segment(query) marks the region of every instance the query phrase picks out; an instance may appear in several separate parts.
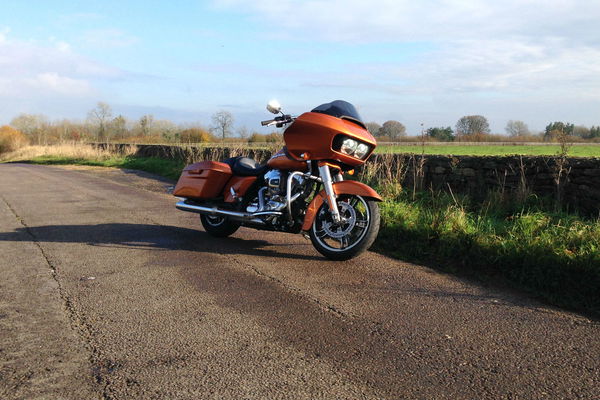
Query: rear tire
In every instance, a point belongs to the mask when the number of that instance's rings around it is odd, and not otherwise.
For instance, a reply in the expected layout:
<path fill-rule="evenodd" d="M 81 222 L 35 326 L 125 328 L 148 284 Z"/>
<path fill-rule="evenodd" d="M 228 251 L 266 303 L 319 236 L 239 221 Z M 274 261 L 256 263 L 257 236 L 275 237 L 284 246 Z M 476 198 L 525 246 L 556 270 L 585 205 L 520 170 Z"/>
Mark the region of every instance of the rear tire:
<path fill-rule="evenodd" d="M 315 217 L 309 233 L 313 246 L 323 255 L 329 259 L 339 261 L 351 259 L 365 251 L 372 245 L 378 235 L 380 224 L 380 211 L 376 201 L 356 195 L 340 195 L 337 200 L 339 212 L 344 221 L 341 225 L 334 224 L 327 203 L 322 204 Z"/>
<path fill-rule="evenodd" d="M 201 213 L 200 218 L 202 225 L 207 233 L 215 237 L 227 237 L 237 231 L 240 226 L 240 223 L 231 220 L 227 217 L 221 216 L 213 216 L 202 214 Z"/>

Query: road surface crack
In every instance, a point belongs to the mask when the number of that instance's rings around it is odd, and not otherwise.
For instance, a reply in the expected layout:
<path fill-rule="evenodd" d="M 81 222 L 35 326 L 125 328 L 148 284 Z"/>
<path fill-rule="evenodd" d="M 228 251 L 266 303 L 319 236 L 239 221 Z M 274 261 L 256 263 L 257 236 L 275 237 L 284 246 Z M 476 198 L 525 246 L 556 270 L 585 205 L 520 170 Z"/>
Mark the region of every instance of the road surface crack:
<path fill-rule="evenodd" d="M 286 283 L 280 279 L 264 272 L 255 266 L 241 261 L 234 257 L 226 257 L 228 258 L 237 264 L 251 269 L 254 273 L 260 277 L 271 281 L 283 287 L 287 290 L 295 294 L 305 298 L 312 302 L 317 304 L 318 307 L 327 312 L 332 313 L 345 320 L 349 320 L 352 316 L 338 308 L 322 301 L 318 298 L 310 295 L 300 289 Z"/>
<path fill-rule="evenodd" d="M 84 346 L 90 354 L 89 359 L 93 376 L 95 380 L 101 387 L 101 395 L 103 400 L 110 400 L 114 398 L 109 394 L 110 381 L 99 372 L 102 371 L 102 363 L 99 349 L 93 344 L 91 328 L 84 318 L 82 318 L 75 308 L 73 302 L 61 283 L 57 267 L 52 262 L 50 258 L 42 246 L 39 240 L 24 220 L 4 197 L 0 196 L 3 202 L 23 228 L 27 235 L 31 237 L 31 242 L 39 249 L 40 253 L 49 267 L 52 278 L 57 284 L 59 296 L 62 300 L 63 306 L 68 317 L 72 328 L 82 340 Z"/>

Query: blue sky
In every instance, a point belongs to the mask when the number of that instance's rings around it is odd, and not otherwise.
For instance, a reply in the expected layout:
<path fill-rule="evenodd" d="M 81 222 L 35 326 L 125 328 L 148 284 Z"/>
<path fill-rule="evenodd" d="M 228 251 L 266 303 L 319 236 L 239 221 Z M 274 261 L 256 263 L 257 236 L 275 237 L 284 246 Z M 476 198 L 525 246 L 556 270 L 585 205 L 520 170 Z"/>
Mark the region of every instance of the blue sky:
<path fill-rule="evenodd" d="M 508 119 L 524 120 L 532 130 L 541 130 L 550 121 L 563 120 L 586 125 L 600 125 L 600 6 L 600 2 L 536 0 L 493 2 L 454 0 L 421 1 L 381 0 L 374 4 L 362 1 L 217 0 L 213 1 L 4 1 L 0 13 L 0 123 L 6 123 L 20 113 L 41 113 L 53 118 L 83 119 L 99 100 L 111 104 L 114 113 L 135 119 L 148 112 L 158 119 L 209 124 L 211 114 L 223 108 L 235 114 L 237 125 L 259 130 L 258 121 L 267 117 L 264 106 L 270 98 L 278 98 L 288 112 L 298 114 L 324 102 L 342 98 L 355 104 L 366 121 L 400 120 L 411 134 L 418 133 L 421 121 L 427 126 L 453 126 L 462 115 L 481 114 L 489 118 L 493 132 L 502 132 Z"/>

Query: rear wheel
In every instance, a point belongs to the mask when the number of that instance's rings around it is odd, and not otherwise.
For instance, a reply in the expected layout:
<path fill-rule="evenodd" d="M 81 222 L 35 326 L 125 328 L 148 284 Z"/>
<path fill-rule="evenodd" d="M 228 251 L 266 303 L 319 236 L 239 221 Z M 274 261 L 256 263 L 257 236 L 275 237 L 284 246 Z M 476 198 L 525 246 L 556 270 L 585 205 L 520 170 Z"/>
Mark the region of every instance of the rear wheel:
<path fill-rule="evenodd" d="M 334 223 L 327 203 L 323 203 L 316 215 L 309 233 L 312 242 L 315 248 L 326 257 L 333 260 L 347 260 L 356 256 L 368 249 L 377 237 L 380 224 L 380 214 L 378 204 L 373 200 L 356 195 L 340 195 L 337 200 L 338 207 L 342 221 L 338 223 Z"/>
<path fill-rule="evenodd" d="M 238 230 L 240 223 L 231 220 L 227 217 L 223 216 L 214 216 L 202 214 L 201 213 L 200 218 L 202 225 L 207 233 L 208 233 L 212 236 L 219 237 L 225 237 L 229 236 Z"/>

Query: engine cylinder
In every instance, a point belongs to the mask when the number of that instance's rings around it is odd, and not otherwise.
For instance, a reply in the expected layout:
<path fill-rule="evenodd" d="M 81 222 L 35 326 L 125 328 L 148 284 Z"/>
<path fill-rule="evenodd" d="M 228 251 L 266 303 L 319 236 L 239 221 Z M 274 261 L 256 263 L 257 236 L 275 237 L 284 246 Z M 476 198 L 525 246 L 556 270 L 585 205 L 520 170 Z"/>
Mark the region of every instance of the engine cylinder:
<path fill-rule="evenodd" d="M 282 179 L 280 171 L 276 170 L 270 170 L 264 175 L 264 179 L 266 184 L 268 188 L 268 194 L 270 197 L 278 195 L 281 193 L 282 183 Z"/>

